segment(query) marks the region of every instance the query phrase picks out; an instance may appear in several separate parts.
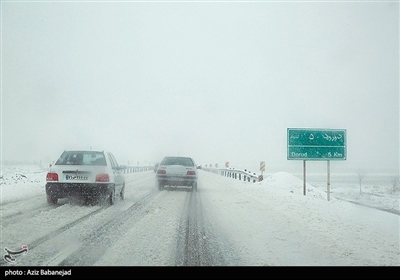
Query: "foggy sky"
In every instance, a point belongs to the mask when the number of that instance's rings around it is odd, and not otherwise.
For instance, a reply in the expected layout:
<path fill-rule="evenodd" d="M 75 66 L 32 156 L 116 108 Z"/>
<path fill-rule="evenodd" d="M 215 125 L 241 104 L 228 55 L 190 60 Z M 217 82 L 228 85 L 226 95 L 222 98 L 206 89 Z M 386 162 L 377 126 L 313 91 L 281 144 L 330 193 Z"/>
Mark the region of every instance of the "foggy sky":
<path fill-rule="evenodd" d="M 145 164 L 157 162 L 167 155 L 191 155 L 199 165 L 230 162 L 230 166 L 258 171 L 260 161 L 266 161 L 266 171 L 301 170 L 301 161 L 287 160 L 287 128 L 312 128 L 347 129 L 347 160 L 333 163 L 332 168 L 340 170 L 399 171 L 399 3 L 389 2 L 171 2 L 1 2 L 2 29 L 1 76 L 1 160 L 55 161 L 63 150 L 77 148 L 107 149 L 113 152 L 120 164 Z M 311 165 L 325 165 L 319 162 Z"/>

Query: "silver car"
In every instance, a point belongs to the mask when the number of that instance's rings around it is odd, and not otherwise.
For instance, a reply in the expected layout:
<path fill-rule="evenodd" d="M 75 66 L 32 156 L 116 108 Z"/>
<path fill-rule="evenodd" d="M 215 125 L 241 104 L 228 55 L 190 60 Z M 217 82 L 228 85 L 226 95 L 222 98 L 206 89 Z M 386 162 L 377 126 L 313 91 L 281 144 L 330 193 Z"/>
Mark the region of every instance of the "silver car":
<path fill-rule="evenodd" d="M 192 190 L 197 190 L 197 177 L 198 179 L 196 163 L 193 159 L 189 157 L 172 156 L 168 156 L 163 158 L 158 167 L 156 173 L 158 188 L 159 190 L 163 190 L 165 186 L 186 186 L 191 187 Z"/>
<path fill-rule="evenodd" d="M 78 196 L 84 199 L 86 203 L 92 203 L 97 201 L 101 198 L 106 198 L 110 205 L 114 204 L 116 197 L 124 198 L 125 184 L 124 170 L 126 166 L 118 164 L 112 153 L 105 151 L 81 150 L 66 150 L 61 155 L 54 165 L 50 167 L 46 177 L 46 188 L 47 202 L 50 204 L 56 204 L 60 198 L 66 198 Z"/>

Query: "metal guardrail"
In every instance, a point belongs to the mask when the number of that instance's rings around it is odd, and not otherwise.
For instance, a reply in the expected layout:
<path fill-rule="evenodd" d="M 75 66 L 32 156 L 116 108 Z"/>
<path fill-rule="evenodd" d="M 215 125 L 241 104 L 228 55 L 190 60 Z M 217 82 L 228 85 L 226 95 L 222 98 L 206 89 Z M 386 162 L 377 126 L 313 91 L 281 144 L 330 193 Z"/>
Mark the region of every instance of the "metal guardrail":
<path fill-rule="evenodd" d="M 201 170 L 218 174 L 227 177 L 243 181 L 252 182 L 258 182 L 260 181 L 260 177 L 254 173 L 251 172 L 246 170 L 230 168 L 216 168 L 202 167 Z M 124 173 L 131 173 L 142 172 L 152 170 L 154 170 L 154 165 L 146 165 L 144 166 L 126 166 L 124 169 Z"/>
<path fill-rule="evenodd" d="M 259 176 L 254 173 L 250 172 L 245 169 L 245 170 L 230 168 L 216 168 L 202 167 L 201 169 L 205 171 L 214 173 L 227 177 L 244 181 L 253 182 L 259 182 Z"/>
<path fill-rule="evenodd" d="M 154 170 L 154 165 L 147 165 L 145 166 L 126 166 L 124 169 L 124 173 L 132 173 L 148 171 L 150 170 Z"/>

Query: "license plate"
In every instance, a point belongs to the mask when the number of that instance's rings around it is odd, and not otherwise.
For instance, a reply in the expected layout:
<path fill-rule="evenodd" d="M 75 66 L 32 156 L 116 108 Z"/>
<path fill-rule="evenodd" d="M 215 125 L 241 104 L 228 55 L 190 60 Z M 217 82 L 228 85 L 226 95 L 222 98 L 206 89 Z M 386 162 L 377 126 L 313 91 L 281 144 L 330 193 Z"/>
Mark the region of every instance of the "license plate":
<path fill-rule="evenodd" d="M 88 176 L 80 175 L 66 175 L 66 179 L 67 181 L 82 180 L 88 180 Z"/>

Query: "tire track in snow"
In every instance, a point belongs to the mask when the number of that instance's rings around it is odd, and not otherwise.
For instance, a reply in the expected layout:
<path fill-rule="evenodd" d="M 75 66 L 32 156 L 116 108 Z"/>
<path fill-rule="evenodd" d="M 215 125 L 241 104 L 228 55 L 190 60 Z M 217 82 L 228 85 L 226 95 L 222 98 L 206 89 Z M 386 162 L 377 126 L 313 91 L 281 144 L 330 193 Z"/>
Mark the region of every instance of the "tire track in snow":
<path fill-rule="evenodd" d="M 99 227 L 92 230 L 90 234 L 82 240 L 83 245 L 78 248 L 72 253 L 57 264 L 59 266 L 90 266 L 94 264 L 115 241 L 119 240 L 109 236 L 109 232 L 112 231 L 114 236 L 120 233 L 121 235 L 130 227 L 144 216 L 147 214 L 143 211 L 139 211 L 145 208 L 149 201 L 155 197 L 160 192 L 154 190 L 136 202 L 114 219 L 108 221 Z"/>
<path fill-rule="evenodd" d="M 176 257 L 176 266 L 216 266 L 225 265 L 225 261 L 217 242 L 213 236 L 211 229 L 205 225 L 205 221 L 200 196 L 201 191 L 190 192 L 186 198 L 182 217 L 182 221 L 178 229 L 178 235 Z"/>
<path fill-rule="evenodd" d="M 87 219 L 95 215 L 104 209 L 100 208 L 76 220 L 61 227 L 56 230 L 37 239 L 33 241 L 29 244 L 29 251 L 33 250 L 40 245 L 69 229 Z M 2 266 L 7 263 L 2 259 L 0 262 L 0 266 Z"/>

